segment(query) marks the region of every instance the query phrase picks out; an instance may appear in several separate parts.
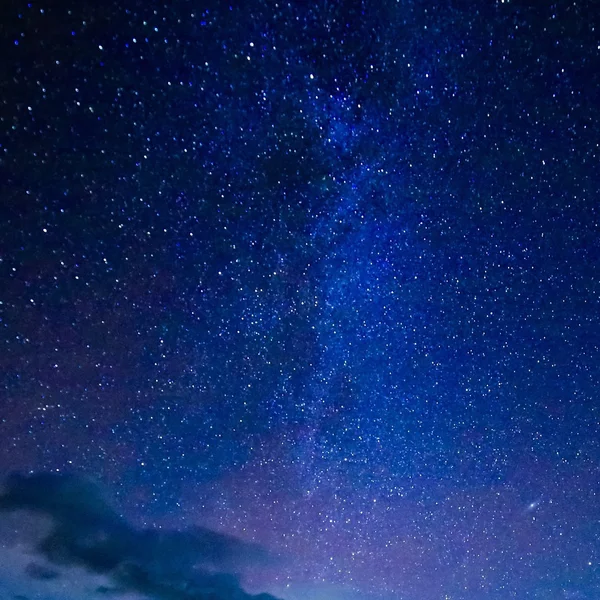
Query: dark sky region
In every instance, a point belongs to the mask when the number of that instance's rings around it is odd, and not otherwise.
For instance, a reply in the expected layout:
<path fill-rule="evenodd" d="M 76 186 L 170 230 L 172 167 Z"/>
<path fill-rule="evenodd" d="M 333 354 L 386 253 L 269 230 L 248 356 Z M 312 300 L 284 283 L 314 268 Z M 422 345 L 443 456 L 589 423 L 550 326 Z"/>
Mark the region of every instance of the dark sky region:
<path fill-rule="evenodd" d="M 0 14 L 0 472 L 0 590 L 2 600 L 242 600 L 263 592 L 287 600 L 595 600 L 600 598 L 600 149 L 600 15 L 595 1 L 275 1 L 5 1 Z"/>

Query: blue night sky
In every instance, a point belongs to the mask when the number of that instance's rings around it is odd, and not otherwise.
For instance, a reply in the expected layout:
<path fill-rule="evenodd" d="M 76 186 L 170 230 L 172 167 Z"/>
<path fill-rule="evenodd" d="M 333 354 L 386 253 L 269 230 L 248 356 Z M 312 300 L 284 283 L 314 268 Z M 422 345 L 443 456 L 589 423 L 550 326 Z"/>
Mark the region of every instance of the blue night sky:
<path fill-rule="evenodd" d="M 351 0 L 207 2 L 135 0 L 5 1 L 0 30 L 0 532 L 0 596 L 13 600 L 244 600 L 253 596 L 291 600 L 594 600 L 600 598 L 600 128 L 600 33 L 593 2 Z"/>

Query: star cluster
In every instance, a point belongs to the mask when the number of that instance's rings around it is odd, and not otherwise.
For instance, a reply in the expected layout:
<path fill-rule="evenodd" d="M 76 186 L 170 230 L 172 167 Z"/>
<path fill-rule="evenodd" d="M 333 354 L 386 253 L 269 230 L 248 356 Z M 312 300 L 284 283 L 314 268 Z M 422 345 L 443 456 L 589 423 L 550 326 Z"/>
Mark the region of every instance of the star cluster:
<path fill-rule="evenodd" d="M 163 3 L 129 1 L 96 3 L 8 2 L 0 31 L 3 44 L 0 155 L 1 324 L 0 470 L 82 473 L 111 487 L 124 514 L 141 528 L 204 526 L 263 546 L 282 560 L 242 574 L 246 589 L 296 599 L 502 600 L 517 597 L 592 600 L 600 594 L 599 463 L 600 245 L 598 203 L 600 39 L 590 3 L 356 1 Z"/>

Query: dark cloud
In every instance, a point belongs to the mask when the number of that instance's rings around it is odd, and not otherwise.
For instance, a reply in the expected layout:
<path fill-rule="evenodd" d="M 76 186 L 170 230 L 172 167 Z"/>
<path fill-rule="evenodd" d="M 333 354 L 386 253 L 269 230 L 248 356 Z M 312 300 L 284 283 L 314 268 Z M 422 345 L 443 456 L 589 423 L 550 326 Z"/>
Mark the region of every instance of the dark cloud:
<path fill-rule="evenodd" d="M 113 588 L 106 586 L 101 585 L 103 586 L 98 586 L 95 590 L 97 594 L 106 595 L 114 595 L 119 594 L 123 592 L 123 588 Z"/>
<path fill-rule="evenodd" d="M 25 476 L 13 473 L 5 481 L 0 498 L 0 515 L 10 513 L 26 526 L 33 513 L 49 518 L 51 526 L 36 543 L 34 552 L 52 567 L 31 562 L 24 571 L 31 580 L 50 580 L 60 577 L 59 568 L 82 568 L 89 572 L 109 577 L 112 585 L 96 587 L 98 595 L 113 595 L 132 592 L 166 600 L 251 600 L 275 600 L 265 593 L 255 597 L 244 592 L 235 573 L 243 568 L 264 566 L 272 561 L 271 557 L 260 547 L 202 528 L 183 531 L 148 530 L 135 528 L 116 513 L 95 485 L 78 477 L 44 473 Z"/>

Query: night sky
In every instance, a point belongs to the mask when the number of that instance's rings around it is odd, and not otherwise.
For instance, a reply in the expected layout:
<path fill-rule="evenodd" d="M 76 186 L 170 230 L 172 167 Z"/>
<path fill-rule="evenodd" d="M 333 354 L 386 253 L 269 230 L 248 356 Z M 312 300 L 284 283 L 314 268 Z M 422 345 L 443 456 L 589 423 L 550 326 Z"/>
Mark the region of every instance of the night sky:
<path fill-rule="evenodd" d="M 225 600 L 266 592 L 284 600 L 599 600 L 600 591 L 600 20 L 595 2 L 356 0 L 205 2 L 133 0 L 65 2 L 4 0 L 0 20 L 0 472 L 6 482 L 0 500 L 0 589 L 7 600 L 89 598 L 206 600 L 204 591 L 153 576 L 164 568 L 141 551 L 147 543 L 158 556 L 186 556 L 186 581 L 217 572 L 229 582 L 210 598 Z M 55 526 L 54 542 L 23 551 L 39 514 Z M 97 538 L 116 540 L 104 562 L 92 560 L 81 548 Z M 144 576 L 122 575 L 132 560 Z M 14 482 L 29 482 L 33 491 L 23 496 Z M 17 514 L 30 515 L 16 535 Z M 79 514 L 75 529 L 65 515 Z"/>

